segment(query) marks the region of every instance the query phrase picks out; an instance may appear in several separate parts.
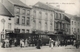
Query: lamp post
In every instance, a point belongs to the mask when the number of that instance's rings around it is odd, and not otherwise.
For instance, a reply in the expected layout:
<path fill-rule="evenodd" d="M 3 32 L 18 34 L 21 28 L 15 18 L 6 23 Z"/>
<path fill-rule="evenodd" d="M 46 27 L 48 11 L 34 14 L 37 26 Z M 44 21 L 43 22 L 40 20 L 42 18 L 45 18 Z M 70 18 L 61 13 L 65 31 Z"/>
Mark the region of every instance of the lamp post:
<path fill-rule="evenodd" d="M 5 19 L 2 19 L 1 21 L 3 24 L 3 28 L 2 33 L 3 31 L 2 39 L 5 39 Z"/>

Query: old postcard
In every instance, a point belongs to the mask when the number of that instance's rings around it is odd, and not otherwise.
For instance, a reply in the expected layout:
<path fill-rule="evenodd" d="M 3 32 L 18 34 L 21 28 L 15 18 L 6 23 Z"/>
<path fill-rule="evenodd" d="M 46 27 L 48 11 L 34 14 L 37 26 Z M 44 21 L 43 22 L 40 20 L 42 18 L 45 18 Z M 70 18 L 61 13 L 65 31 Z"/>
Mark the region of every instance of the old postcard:
<path fill-rule="evenodd" d="M 0 0 L 0 52 L 80 52 L 80 0 Z"/>

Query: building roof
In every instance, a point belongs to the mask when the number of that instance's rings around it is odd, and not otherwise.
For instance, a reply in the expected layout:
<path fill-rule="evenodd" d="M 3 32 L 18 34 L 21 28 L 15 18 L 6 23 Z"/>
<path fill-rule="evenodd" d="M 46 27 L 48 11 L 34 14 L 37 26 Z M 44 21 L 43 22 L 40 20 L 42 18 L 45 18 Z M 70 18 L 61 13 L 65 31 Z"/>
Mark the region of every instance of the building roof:
<path fill-rule="evenodd" d="M 57 11 L 64 12 L 64 11 L 55 7 L 54 7 L 51 5 L 40 2 L 38 2 L 32 7 L 36 7 L 44 9 L 53 11 Z"/>
<path fill-rule="evenodd" d="M 73 20 L 80 21 L 80 17 L 74 16 L 75 17 L 71 18 Z"/>
<path fill-rule="evenodd" d="M 37 2 L 33 7 L 36 7 L 48 10 L 54 11 L 54 9 L 45 4 L 41 2 Z"/>
<path fill-rule="evenodd" d="M 12 17 L 13 15 L 6 9 L 4 5 L 0 3 L 0 15 L 8 16 Z"/>
<path fill-rule="evenodd" d="M 30 8 L 30 7 L 26 5 L 26 4 L 19 0 L 9 0 L 12 4 L 24 7 Z"/>
<path fill-rule="evenodd" d="M 64 12 L 65 11 L 61 9 L 53 6 L 49 4 L 47 4 L 48 6 L 52 8 L 56 11 Z"/>
<path fill-rule="evenodd" d="M 79 20 L 80 22 L 80 17 L 74 16 L 76 15 L 72 15 L 65 13 L 63 14 L 69 18 L 71 19 L 69 20 Z"/>

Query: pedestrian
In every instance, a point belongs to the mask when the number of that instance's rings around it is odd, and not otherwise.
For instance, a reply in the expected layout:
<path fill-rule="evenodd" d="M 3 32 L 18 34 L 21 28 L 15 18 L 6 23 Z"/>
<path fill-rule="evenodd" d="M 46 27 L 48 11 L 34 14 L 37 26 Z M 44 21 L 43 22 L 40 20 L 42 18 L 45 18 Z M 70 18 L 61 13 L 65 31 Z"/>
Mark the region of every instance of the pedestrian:
<path fill-rule="evenodd" d="M 49 47 L 51 47 L 51 37 L 49 40 Z"/>
<path fill-rule="evenodd" d="M 12 39 L 10 37 L 9 42 L 9 47 L 11 47 L 12 43 Z"/>
<path fill-rule="evenodd" d="M 37 46 L 36 47 L 37 49 L 41 49 L 40 44 L 41 46 L 41 40 L 39 38 L 37 41 Z"/>
<path fill-rule="evenodd" d="M 22 38 L 20 41 L 20 46 L 21 48 L 24 47 L 24 40 Z"/>
<path fill-rule="evenodd" d="M 2 47 L 5 48 L 5 39 L 3 39 L 2 43 Z"/>
<path fill-rule="evenodd" d="M 53 49 L 53 42 L 55 41 L 51 40 L 51 49 Z"/>
<path fill-rule="evenodd" d="M 4 40 L 5 44 L 5 48 L 8 48 L 9 46 L 9 39 L 7 38 Z"/>
<path fill-rule="evenodd" d="M 17 41 L 18 40 L 14 39 L 14 44 L 16 48 L 17 45 Z"/>
<path fill-rule="evenodd" d="M 25 46 L 28 47 L 28 39 L 26 39 L 25 42 Z"/>

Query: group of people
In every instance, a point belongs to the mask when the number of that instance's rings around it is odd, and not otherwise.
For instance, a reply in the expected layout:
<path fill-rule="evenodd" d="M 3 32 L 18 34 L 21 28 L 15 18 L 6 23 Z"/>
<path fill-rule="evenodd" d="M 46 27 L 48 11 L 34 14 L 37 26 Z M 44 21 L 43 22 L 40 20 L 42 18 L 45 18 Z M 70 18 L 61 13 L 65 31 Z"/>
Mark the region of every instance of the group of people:
<path fill-rule="evenodd" d="M 29 39 L 25 39 L 24 41 L 24 39 L 20 39 L 19 41 L 16 39 L 7 38 L 3 40 L 2 43 L 1 47 L 6 48 L 12 47 L 16 46 L 14 47 L 20 46 L 21 48 L 30 46 L 30 40 Z M 39 38 L 36 43 L 36 48 L 39 49 L 40 49 L 41 44 L 41 40 Z M 19 44 L 18 45 L 18 43 L 19 43 Z"/>
<path fill-rule="evenodd" d="M 60 45 L 60 41 L 54 41 L 54 40 L 50 38 L 49 43 L 49 47 L 53 48 L 55 46 L 59 46 Z"/>
<path fill-rule="evenodd" d="M 26 40 L 22 39 L 21 38 L 19 42 L 18 43 L 16 39 L 12 40 L 11 38 L 7 38 L 3 40 L 2 43 L 2 47 L 5 48 L 6 48 L 14 46 L 16 47 L 18 44 L 19 43 L 20 43 L 20 47 L 27 47 L 29 43 L 27 39 Z"/>
<path fill-rule="evenodd" d="M 29 39 L 25 39 L 24 41 L 24 39 L 20 39 L 19 42 L 18 41 L 17 40 L 17 39 L 12 40 L 11 38 L 7 38 L 3 40 L 2 43 L 2 47 L 5 48 L 12 47 L 12 45 L 15 46 L 17 46 L 17 42 L 18 43 L 20 44 L 19 45 L 21 48 L 26 47 L 28 47 L 30 44 L 30 37 Z M 51 38 L 50 37 L 49 44 L 49 48 L 50 46 L 52 50 L 54 46 L 58 46 L 58 48 L 61 44 L 61 47 L 63 43 L 62 42 L 66 43 L 65 44 L 67 47 L 67 41 L 64 41 L 66 42 L 62 41 L 56 40 L 58 41 L 56 41 Z M 42 45 L 41 40 L 41 39 L 37 39 L 36 42 L 36 47 L 37 49 L 41 49 L 41 45 L 42 47 L 41 43 Z M 74 40 L 73 43 L 74 47 L 75 45 L 77 49 L 79 47 L 79 45 L 78 41 Z"/>

